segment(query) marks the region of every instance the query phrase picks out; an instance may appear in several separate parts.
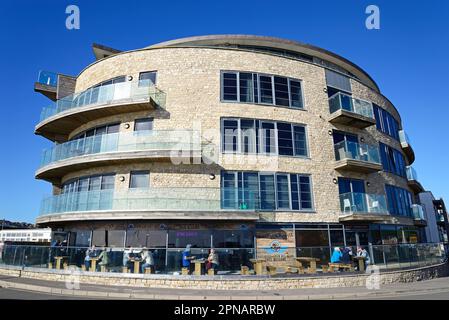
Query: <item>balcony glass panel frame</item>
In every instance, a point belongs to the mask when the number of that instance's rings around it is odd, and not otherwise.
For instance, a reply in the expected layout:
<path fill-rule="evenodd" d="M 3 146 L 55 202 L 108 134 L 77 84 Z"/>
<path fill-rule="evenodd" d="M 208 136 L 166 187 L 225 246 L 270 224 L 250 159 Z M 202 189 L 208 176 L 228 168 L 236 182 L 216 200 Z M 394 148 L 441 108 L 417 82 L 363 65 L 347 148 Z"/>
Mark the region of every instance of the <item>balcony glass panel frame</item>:
<path fill-rule="evenodd" d="M 341 92 L 337 92 L 329 98 L 329 103 L 330 113 L 332 114 L 339 110 L 343 110 L 369 118 L 375 121 L 374 115 L 373 106 L 371 102 L 364 100 L 355 98 L 350 95 Z"/>

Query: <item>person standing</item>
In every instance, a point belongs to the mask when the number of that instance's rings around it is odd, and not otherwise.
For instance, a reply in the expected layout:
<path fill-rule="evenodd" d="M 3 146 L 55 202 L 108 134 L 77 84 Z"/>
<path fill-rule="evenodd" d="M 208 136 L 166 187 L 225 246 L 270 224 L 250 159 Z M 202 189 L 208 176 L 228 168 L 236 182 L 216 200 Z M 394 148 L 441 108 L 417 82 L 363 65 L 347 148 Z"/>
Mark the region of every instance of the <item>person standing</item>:
<path fill-rule="evenodd" d="M 219 264 L 218 260 L 218 256 L 215 251 L 214 249 L 210 249 L 209 255 L 207 259 L 206 270 L 207 272 L 209 269 L 213 269 L 215 273 Z"/>
<path fill-rule="evenodd" d="M 366 271 L 367 265 L 371 264 L 370 257 L 366 249 L 365 249 L 360 246 L 358 246 L 356 256 L 358 257 L 362 257 L 364 262 L 365 269 Z"/>

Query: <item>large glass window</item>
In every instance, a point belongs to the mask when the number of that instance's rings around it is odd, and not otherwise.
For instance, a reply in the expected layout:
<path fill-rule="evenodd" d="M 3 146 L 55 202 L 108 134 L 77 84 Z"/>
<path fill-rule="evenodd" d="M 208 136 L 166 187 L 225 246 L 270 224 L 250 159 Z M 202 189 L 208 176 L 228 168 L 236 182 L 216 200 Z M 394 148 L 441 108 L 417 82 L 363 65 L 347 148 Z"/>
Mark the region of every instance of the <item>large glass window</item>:
<path fill-rule="evenodd" d="M 380 155 L 383 168 L 384 171 L 393 173 L 402 177 L 406 177 L 406 166 L 404 157 L 401 152 L 383 143 L 379 143 L 380 151 Z"/>
<path fill-rule="evenodd" d="M 109 174 L 98 175 L 92 176 L 88 176 L 70 180 L 66 182 L 62 185 L 62 193 L 67 193 L 87 191 L 102 190 L 114 190 L 114 184 L 115 176 L 114 172 Z"/>
<path fill-rule="evenodd" d="M 142 189 L 149 188 L 149 171 L 132 171 L 130 174 L 130 183 L 129 188 L 132 189 L 138 189 L 138 188 Z"/>
<path fill-rule="evenodd" d="M 376 128 L 380 131 L 396 139 L 397 140 L 399 140 L 399 124 L 396 120 L 390 113 L 378 106 L 374 104 L 373 105 L 373 109 L 376 121 Z"/>
<path fill-rule="evenodd" d="M 146 72 L 141 72 L 139 75 L 139 86 L 148 86 L 155 85 L 156 83 L 156 81 L 157 71 L 148 71 Z"/>
<path fill-rule="evenodd" d="M 267 104 L 301 109 L 304 107 L 302 94 L 301 81 L 296 79 L 292 79 L 285 77 L 262 74 L 243 72 L 227 71 L 222 73 L 222 100 L 227 102 L 232 101 L 236 102 L 255 103 Z"/>
<path fill-rule="evenodd" d="M 71 138 L 70 140 L 75 140 L 93 136 L 99 136 L 105 134 L 110 134 L 119 132 L 120 123 L 113 123 L 101 126 L 96 127 L 80 133 Z"/>
<path fill-rule="evenodd" d="M 144 131 L 149 131 L 153 129 L 153 118 L 143 118 L 141 119 L 136 119 L 134 123 L 134 130 L 135 132 Z"/>
<path fill-rule="evenodd" d="M 223 171 L 221 175 L 222 199 L 222 208 L 227 209 L 234 209 L 241 208 L 242 203 L 245 204 L 245 208 L 260 208 L 260 210 L 312 210 L 313 206 L 311 182 L 310 176 L 306 175 L 281 173 L 277 174 L 260 172 L 261 173 L 247 172 Z"/>
<path fill-rule="evenodd" d="M 412 196 L 410 192 L 404 189 L 394 186 L 390 185 L 386 185 L 385 187 L 387 198 L 388 207 L 389 213 L 393 215 L 406 216 L 412 217 Z"/>
<path fill-rule="evenodd" d="M 277 122 L 249 119 L 225 119 L 222 119 L 221 129 L 222 145 L 222 151 L 226 153 L 258 153 L 271 155 L 308 156 L 305 126 L 281 122 Z"/>

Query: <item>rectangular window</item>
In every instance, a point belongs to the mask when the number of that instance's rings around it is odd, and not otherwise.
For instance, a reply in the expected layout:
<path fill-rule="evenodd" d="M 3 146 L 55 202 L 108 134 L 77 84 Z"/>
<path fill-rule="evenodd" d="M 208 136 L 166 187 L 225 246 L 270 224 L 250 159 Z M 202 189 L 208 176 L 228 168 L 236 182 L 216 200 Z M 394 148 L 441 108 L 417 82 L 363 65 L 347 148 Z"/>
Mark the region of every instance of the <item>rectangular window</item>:
<path fill-rule="evenodd" d="M 301 156 L 308 156 L 305 127 L 301 125 L 294 125 L 289 123 L 265 121 L 250 119 L 222 119 L 222 131 L 221 135 L 222 143 L 222 152 L 229 153 L 258 153 L 274 155 Z"/>
<path fill-rule="evenodd" d="M 379 142 L 380 151 L 380 155 L 383 168 L 384 171 L 389 172 L 406 178 L 406 169 L 405 160 L 403 154 L 399 151 L 389 146 Z"/>
<path fill-rule="evenodd" d="M 395 215 L 412 217 L 412 197 L 410 192 L 404 189 L 390 185 L 386 185 L 385 187 L 387 198 L 388 209 L 391 215 Z"/>
<path fill-rule="evenodd" d="M 136 119 L 134 123 L 134 131 L 151 131 L 153 128 L 153 118 L 143 118 L 141 119 Z"/>
<path fill-rule="evenodd" d="M 263 103 L 269 104 L 273 104 L 273 96 L 272 77 L 270 76 L 265 76 L 259 75 L 260 93 L 260 102 Z"/>
<path fill-rule="evenodd" d="M 223 171 L 221 175 L 221 201 L 223 209 L 255 209 L 259 208 L 264 211 L 281 210 L 312 210 L 313 208 L 311 181 L 310 176 L 305 175 L 281 173 L 282 174 L 247 172 L 227 172 Z"/>
<path fill-rule="evenodd" d="M 104 175 L 103 177 L 102 175 L 101 189 L 104 190 L 109 190 L 114 189 L 114 185 L 115 175 Z"/>
<path fill-rule="evenodd" d="M 308 156 L 306 139 L 305 127 L 303 126 L 293 125 L 293 130 L 294 151 L 295 156 Z"/>
<path fill-rule="evenodd" d="M 226 72 L 228 73 L 223 73 L 223 77 L 222 75 L 223 80 L 222 87 L 223 96 L 223 100 L 228 101 L 238 101 L 237 89 L 237 73 L 230 73 Z"/>
<path fill-rule="evenodd" d="M 277 123 L 277 127 L 278 135 L 277 133 L 278 141 L 278 149 L 279 155 L 288 155 L 293 156 L 294 154 L 293 143 L 292 128 L 291 124 L 285 123 Z"/>
<path fill-rule="evenodd" d="M 289 90 L 288 79 L 283 77 L 279 77 L 275 76 L 274 78 L 275 96 L 275 100 L 276 98 L 275 104 L 281 106 L 290 106 L 289 97 Z"/>
<path fill-rule="evenodd" d="M 275 201 L 276 197 L 275 192 L 275 183 L 274 174 L 263 174 L 261 173 L 259 177 L 260 181 L 260 206 L 262 210 L 274 210 L 276 207 Z"/>
<path fill-rule="evenodd" d="M 302 93 L 301 82 L 299 81 L 291 80 L 290 78 L 290 99 L 291 107 L 294 108 L 302 109 L 304 107 L 303 102 Z"/>
<path fill-rule="evenodd" d="M 239 120 L 224 119 L 222 122 L 222 148 L 223 152 L 234 153 L 238 151 L 239 122 Z"/>
<path fill-rule="evenodd" d="M 156 81 L 157 71 L 149 71 L 147 72 L 141 72 L 139 75 L 139 87 L 146 86 L 151 86 L 156 84 Z"/>
<path fill-rule="evenodd" d="M 129 188 L 133 189 L 137 188 L 141 188 L 141 189 L 145 188 L 149 188 L 149 171 L 132 171 L 130 175 L 130 183 Z"/>
<path fill-rule="evenodd" d="M 373 108 L 374 114 L 376 121 L 376 126 L 377 130 L 386 134 L 392 137 L 397 140 L 399 140 L 399 124 L 397 120 L 388 112 L 377 105 L 373 104 Z"/>
<path fill-rule="evenodd" d="M 241 119 L 240 123 L 241 137 L 241 149 L 242 153 L 256 153 L 256 135 L 255 120 Z"/>
<path fill-rule="evenodd" d="M 279 174 L 277 175 L 276 176 L 276 180 L 277 186 L 276 184 L 277 192 L 277 208 L 280 209 L 290 209 L 290 201 L 289 182 L 288 175 L 283 175 Z"/>
<path fill-rule="evenodd" d="M 254 92 L 255 94 L 254 87 L 253 74 L 251 73 L 241 73 L 243 72 L 239 73 L 239 82 L 240 102 L 254 102 Z"/>
<path fill-rule="evenodd" d="M 303 100 L 302 89 L 300 80 L 292 79 L 285 77 L 247 72 L 237 72 L 227 71 L 221 73 L 221 87 L 222 95 L 221 99 L 224 101 L 229 101 L 249 103 L 257 103 L 274 105 L 300 109 L 304 108 Z"/>

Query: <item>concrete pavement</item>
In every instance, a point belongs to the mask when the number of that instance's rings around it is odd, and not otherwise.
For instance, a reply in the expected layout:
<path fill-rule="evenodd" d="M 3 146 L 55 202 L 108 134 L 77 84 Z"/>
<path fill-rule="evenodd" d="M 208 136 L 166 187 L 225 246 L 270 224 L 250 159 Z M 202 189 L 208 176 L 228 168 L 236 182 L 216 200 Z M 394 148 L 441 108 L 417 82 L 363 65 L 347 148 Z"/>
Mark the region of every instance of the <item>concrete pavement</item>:
<path fill-rule="evenodd" d="M 178 289 L 143 288 L 93 285 L 81 284 L 78 289 L 69 289 L 64 282 L 47 281 L 14 277 L 0 276 L 0 297 L 8 300 L 8 292 L 18 299 L 33 299 L 33 295 L 38 299 L 61 299 L 70 298 L 83 299 L 87 298 L 92 299 L 160 299 L 183 300 L 290 300 L 335 299 L 391 299 L 391 297 L 401 297 L 408 298 L 432 295 L 439 298 L 449 297 L 449 278 L 438 278 L 432 280 L 408 283 L 400 283 L 381 286 L 379 290 L 370 290 L 364 287 L 338 288 L 314 289 L 309 288 L 290 290 L 267 290 L 257 291 L 241 290 L 231 291 L 209 290 L 205 292 L 200 290 Z M 24 290 L 30 294 L 23 294 Z"/>

